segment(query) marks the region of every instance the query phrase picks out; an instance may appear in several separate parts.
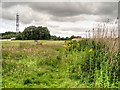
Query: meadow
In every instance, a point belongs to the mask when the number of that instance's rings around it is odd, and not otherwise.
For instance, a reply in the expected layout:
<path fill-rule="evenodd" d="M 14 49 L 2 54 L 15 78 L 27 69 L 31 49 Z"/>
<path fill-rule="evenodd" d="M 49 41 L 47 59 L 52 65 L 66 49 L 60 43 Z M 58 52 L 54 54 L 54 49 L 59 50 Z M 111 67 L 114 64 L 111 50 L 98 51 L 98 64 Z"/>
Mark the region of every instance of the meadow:
<path fill-rule="evenodd" d="M 119 75 L 120 69 L 119 65 L 120 61 L 119 37 L 116 37 L 116 33 L 115 29 L 113 29 L 109 32 L 107 26 L 103 25 L 99 25 L 95 28 L 93 28 L 93 36 L 89 33 L 86 37 L 88 38 L 82 38 L 78 41 L 79 40 L 65 40 L 67 41 L 61 40 L 57 41 L 49 40 L 40 40 L 36 41 L 32 40 L 18 40 L 6 41 L 2 41 L 2 46 L 1 50 L 2 54 L 2 88 L 119 88 L 120 86 Z"/>
<path fill-rule="evenodd" d="M 118 50 L 117 50 L 113 48 L 111 50 L 115 52 L 111 52 L 103 42 L 101 44 L 101 40 L 95 41 L 97 40 L 89 39 L 82 39 L 79 41 L 60 41 L 40 40 L 37 42 L 32 41 L 34 40 L 28 40 L 22 41 L 18 40 L 8 41 L 3 41 L 2 44 L 2 59 L 3 57 L 2 66 L 2 88 L 118 88 L 120 83 L 118 79 L 119 66 L 118 65 L 120 59 Z"/>

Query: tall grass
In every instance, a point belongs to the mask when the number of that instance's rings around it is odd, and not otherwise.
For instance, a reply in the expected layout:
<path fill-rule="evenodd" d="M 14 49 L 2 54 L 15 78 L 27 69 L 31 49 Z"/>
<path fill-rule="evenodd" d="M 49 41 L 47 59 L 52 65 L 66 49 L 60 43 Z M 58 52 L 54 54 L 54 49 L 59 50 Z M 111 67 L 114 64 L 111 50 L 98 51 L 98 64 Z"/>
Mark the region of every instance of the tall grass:
<path fill-rule="evenodd" d="M 93 27 L 93 31 L 92 36 L 90 32 L 87 36 L 87 39 L 83 39 L 79 41 L 75 41 L 67 42 L 65 47 L 66 49 L 66 54 L 69 54 L 73 56 L 71 57 L 75 57 L 73 62 L 72 62 L 73 64 L 75 60 L 77 63 L 72 66 L 70 74 L 70 77 L 73 77 L 80 80 L 80 81 L 90 85 L 92 87 L 101 88 L 118 88 L 118 84 L 119 80 L 118 81 L 119 72 L 120 68 L 119 67 L 120 53 L 118 45 L 118 39 L 116 35 L 116 30 L 110 28 L 104 24 L 103 26 L 99 24 L 94 28 Z M 110 34 L 109 32 L 110 30 Z M 68 58 L 68 55 L 67 56 Z M 81 56 L 78 56 L 79 55 Z"/>
<path fill-rule="evenodd" d="M 3 76 L 2 81 L 3 85 L 1 86 L 4 88 L 118 88 L 119 83 L 119 74 L 120 52 L 118 46 L 118 37 L 117 39 L 114 33 L 116 31 L 114 30 L 110 33 L 108 33 L 109 29 L 106 25 L 100 26 L 102 25 L 98 25 L 92 29 L 93 33 L 94 34 L 89 33 L 86 39 L 82 39 L 79 41 L 68 41 L 64 43 L 64 41 L 38 41 L 37 44 L 33 41 L 19 41 L 3 42 L 2 51 L 3 60 L 2 65 L 2 72 Z M 63 47 L 64 44 L 64 49 Z"/>

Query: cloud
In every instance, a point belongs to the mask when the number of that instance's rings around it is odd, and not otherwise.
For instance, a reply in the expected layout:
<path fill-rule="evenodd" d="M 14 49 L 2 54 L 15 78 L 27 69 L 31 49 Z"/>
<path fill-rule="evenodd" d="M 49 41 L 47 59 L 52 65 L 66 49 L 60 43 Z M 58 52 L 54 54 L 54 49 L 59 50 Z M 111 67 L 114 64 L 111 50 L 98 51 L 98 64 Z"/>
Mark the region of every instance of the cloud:
<path fill-rule="evenodd" d="M 38 4 L 35 3 L 29 4 L 30 7 L 35 10 L 40 12 L 40 11 L 51 14 L 54 16 L 63 17 L 71 16 L 75 16 L 81 14 L 86 14 L 91 12 L 89 10 L 87 6 L 85 9 L 85 7 L 82 3 L 76 2 L 71 2 L 73 3 L 67 2 L 58 2 L 60 3 L 54 2 L 55 3 L 51 2 L 49 3 L 45 3 L 41 2 L 43 3 L 36 3 Z"/>
<path fill-rule="evenodd" d="M 62 2 L 56 3 L 58 2 L 43 3 L 43 2 L 41 3 L 36 3 L 38 4 L 34 3 L 28 5 L 32 8 L 32 9 L 37 11 L 40 12 L 48 13 L 54 16 L 59 17 L 69 17 L 76 16 L 84 14 L 85 16 L 85 14 L 90 15 L 103 15 L 116 16 L 116 15 L 118 12 L 117 7 L 118 9 L 117 5 L 118 7 L 117 3 L 118 5 L 117 1 L 116 3 L 110 2 L 103 2 L 105 3 L 101 2 L 103 3 L 98 2 L 100 3 L 96 2 L 97 3 L 93 2 L 71 2 L 73 3 L 69 2 Z"/>
<path fill-rule="evenodd" d="M 53 3 L 47 3 L 29 4 L 29 5 L 32 9 L 36 11 L 41 12 L 48 14 L 50 14 L 53 16 L 49 17 L 53 20 L 60 22 L 73 22 L 82 21 L 89 20 L 93 21 L 95 20 L 99 22 L 106 22 L 107 20 L 108 19 L 112 21 L 112 20 L 116 19 L 118 11 L 117 8 L 117 3 L 111 3 L 113 2 L 105 3 L 81 3 L 79 2 L 75 3 L 77 2 L 72 3 L 68 2 L 62 3 L 63 2 L 59 3 L 55 3 L 55 2 Z"/>
<path fill-rule="evenodd" d="M 94 13 L 100 15 L 109 15 L 116 16 L 116 15 L 118 12 L 118 3 L 116 2 L 112 3 L 114 2 L 103 2 L 105 3 L 101 2 L 103 3 L 96 3 L 97 8 L 98 7 Z"/>
<path fill-rule="evenodd" d="M 78 34 L 84 33 L 86 29 L 90 29 L 93 25 L 94 23 L 101 22 L 106 22 L 109 18 L 111 22 L 112 21 L 117 18 L 118 12 L 118 4 L 114 2 L 106 2 L 102 3 L 98 2 L 38 2 L 24 3 L 11 2 L 7 3 L 2 3 L 2 8 L 0 8 L 2 15 L 3 23 L 4 21 L 6 22 L 4 25 L 4 26 L 8 24 L 7 20 L 12 22 L 10 23 L 15 23 L 15 19 L 16 13 L 19 13 L 20 17 L 20 24 L 22 28 L 22 30 L 24 26 L 35 25 L 47 26 L 52 34 L 55 35 L 59 35 L 63 36 L 75 34 L 77 35 Z M 8 30 L 9 29 L 10 25 L 9 24 Z"/>
<path fill-rule="evenodd" d="M 15 22 L 16 17 L 16 13 L 19 13 L 20 22 L 26 24 L 32 24 L 30 23 L 35 22 L 38 23 L 36 22 L 42 23 L 43 22 L 44 24 L 44 21 L 49 19 L 50 15 L 46 14 L 33 11 L 31 8 L 25 5 L 18 5 L 16 6 L 12 6 L 9 8 L 3 8 L 2 11 L 2 19 L 9 20 L 14 20 Z"/>
<path fill-rule="evenodd" d="M 24 2 L 2 2 L 2 8 L 10 8 L 14 6 L 21 5 L 26 5 L 28 3 Z"/>
<path fill-rule="evenodd" d="M 25 22 L 23 23 L 29 23 L 30 21 L 31 20 L 35 19 L 35 21 L 39 19 L 38 17 L 41 16 L 37 13 L 49 15 L 52 20 L 60 21 L 64 22 L 65 21 L 73 22 L 81 20 L 85 20 L 87 19 L 86 16 L 90 18 L 93 18 L 94 20 L 93 15 L 96 17 L 97 16 L 101 17 L 101 16 L 105 18 L 105 17 L 108 18 L 113 19 L 113 17 L 117 17 L 118 9 L 117 11 L 118 6 L 117 8 L 117 3 L 109 2 L 105 3 L 107 2 L 102 3 L 94 2 L 63 2 L 56 3 L 58 2 L 42 2 L 38 3 L 34 2 L 30 3 L 22 3 L 18 2 L 20 3 L 3 3 L 3 11 L 2 9 L 3 18 L 8 19 L 14 19 L 14 16 L 18 9 L 19 11 L 21 16 L 25 16 L 26 20 L 22 20 Z M 36 17 L 33 16 L 35 16 L 34 13 L 36 13 Z M 97 19 L 102 21 L 104 21 L 101 19 Z M 31 12 L 31 14 L 28 13 Z M 31 15 L 32 13 L 32 17 Z M 32 19 L 30 19 L 31 17 Z M 28 15 L 25 15 L 26 14 Z M 37 16 L 38 15 L 40 16 Z"/>

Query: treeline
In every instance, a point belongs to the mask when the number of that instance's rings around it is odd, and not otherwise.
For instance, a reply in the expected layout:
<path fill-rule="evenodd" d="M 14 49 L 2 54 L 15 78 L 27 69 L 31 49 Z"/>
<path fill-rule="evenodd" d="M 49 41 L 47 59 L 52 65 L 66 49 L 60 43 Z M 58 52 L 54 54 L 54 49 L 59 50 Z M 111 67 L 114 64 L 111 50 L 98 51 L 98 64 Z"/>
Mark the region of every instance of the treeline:
<path fill-rule="evenodd" d="M 54 35 L 52 35 L 51 38 L 53 40 L 71 40 L 71 38 L 67 37 L 62 37 L 58 36 L 58 37 Z"/>
<path fill-rule="evenodd" d="M 1 33 L 0 34 L 0 38 L 3 39 L 9 39 L 13 37 L 16 37 L 16 32 L 15 32 L 7 31 L 9 32 Z"/>
<path fill-rule="evenodd" d="M 30 27 L 26 27 L 23 32 L 20 32 L 16 34 L 16 32 L 9 32 L 1 33 L 0 35 L 2 40 L 3 39 L 10 39 L 14 37 L 15 37 L 16 40 L 71 40 L 72 38 L 71 39 L 72 35 L 69 39 L 69 37 L 63 37 L 52 35 L 51 36 L 50 32 L 47 27 L 37 26 L 39 27 L 33 26 L 28 26 Z"/>

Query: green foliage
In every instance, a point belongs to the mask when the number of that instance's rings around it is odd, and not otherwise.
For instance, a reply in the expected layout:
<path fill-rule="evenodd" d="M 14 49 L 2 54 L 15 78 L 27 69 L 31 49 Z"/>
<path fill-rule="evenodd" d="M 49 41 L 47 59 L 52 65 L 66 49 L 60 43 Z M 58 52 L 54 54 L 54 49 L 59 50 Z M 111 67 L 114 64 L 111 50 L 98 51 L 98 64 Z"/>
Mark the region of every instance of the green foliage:
<path fill-rule="evenodd" d="M 51 35 L 51 40 L 71 40 L 71 38 L 67 37 L 62 37 L 58 36 L 58 37 L 54 35 L 55 36 Z"/>
<path fill-rule="evenodd" d="M 16 33 L 14 32 L 13 32 L 7 31 L 9 32 L 1 33 L 0 36 L 3 36 L 0 38 L 5 39 L 9 39 L 15 37 L 16 37 Z"/>
<path fill-rule="evenodd" d="M 3 58 L 2 67 L 2 75 L 3 73 L 2 86 L 4 88 L 118 88 L 118 83 L 119 83 L 118 79 L 119 73 L 118 75 L 119 69 L 119 68 L 118 64 L 120 59 L 119 54 L 120 56 L 120 52 L 114 52 L 112 55 L 112 62 L 110 62 L 109 56 L 111 55 L 104 43 L 98 42 L 96 42 L 92 40 L 86 39 L 88 40 L 84 39 L 80 41 L 69 41 L 64 43 L 63 41 L 48 41 L 46 40 L 40 41 L 39 40 L 37 45 L 34 41 L 19 41 L 13 42 L 15 41 L 7 42 L 3 42 L 3 50 L 2 54 Z M 42 42 L 42 45 L 38 44 Z M 63 47 L 64 44 L 64 49 Z"/>
<path fill-rule="evenodd" d="M 45 40 L 51 39 L 50 38 L 50 33 L 48 29 L 46 28 L 48 27 L 37 26 L 39 27 L 32 26 L 30 26 L 26 28 L 25 29 L 22 33 L 22 39 L 27 40 L 42 40 L 40 39 Z"/>
<path fill-rule="evenodd" d="M 24 40 L 24 36 L 23 33 L 19 32 L 16 37 L 16 40 Z"/>
<path fill-rule="evenodd" d="M 19 33 L 13 32 L 9 32 L 9 31 L 4 33 L 0 33 L 0 38 L 5 39 L 10 39 L 14 37 L 16 40 L 50 40 L 48 39 L 55 40 L 71 40 L 71 38 L 67 37 L 63 37 L 52 35 L 50 35 L 50 32 L 47 27 L 37 26 L 39 27 L 33 26 L 28 26 L 30 27 L 26 27 L 23 32 L 17 32 Z"/>
<path fill-rule="evenodd" d="M 118 83 L 115 82 L 118 82 L 118 64 L 118 57 L 119 59 L 118 53 L 119 53 L 118 51 L 111 55 L 104 43 L 100 42 L 96 42 L 93 40 L 87 39 L 83 39 L 83 40 L 76 42 L 78 41 L 73 41 L 66 43 L 65 47 L 67 54 L 71 54 L 74 57 L 75 54 L 79 54 L 80 56 L 81 57 L 75 56 L 77 57 L 73 60 L 76 60 L 81 63 L 78 63 L 72 66 L 71 72 L 70 76 L 73 77 L 73 76 L 77 78 L 78 76 L 79 78 L 79 79 L 91 84 L 94 83 L 92 86 L 95 87 L 108 87 L 106 88 L 113 87 L 118 87 Z M 111 56 L 113 58 L 108 58 Z M 77 73 L 79 72 L 80 74 Z"/>

